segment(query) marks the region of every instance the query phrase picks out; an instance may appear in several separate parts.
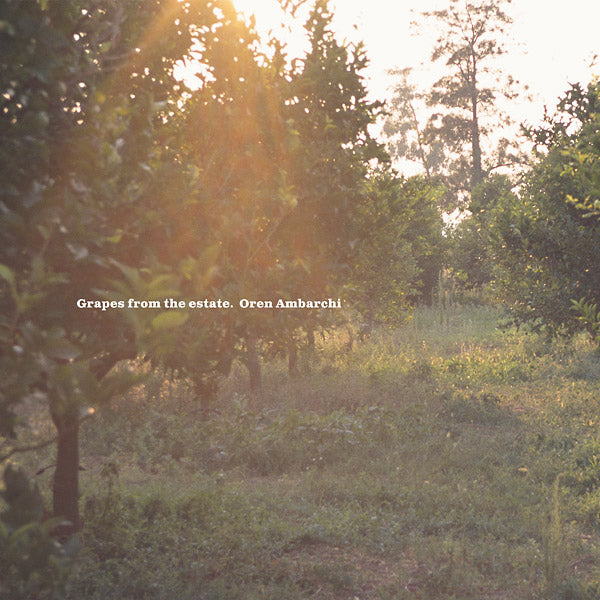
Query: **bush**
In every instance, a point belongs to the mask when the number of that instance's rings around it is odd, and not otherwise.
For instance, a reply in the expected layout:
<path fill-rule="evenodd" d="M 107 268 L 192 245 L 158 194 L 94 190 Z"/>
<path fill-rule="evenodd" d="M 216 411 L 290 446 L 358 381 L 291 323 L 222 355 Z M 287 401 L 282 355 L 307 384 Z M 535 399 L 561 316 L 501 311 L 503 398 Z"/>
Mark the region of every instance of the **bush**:
<path fill-rule="evenodd" d="M 0 563 L 3 567 L 0 571 L 0 596 L 15 600 L 38 600 L 63 598 L 71 566 L 71 557 L 77 548 L 77 540 L 73 539 L 62 545 L 53 536 L 53 531 L 61 523 L 60 519 L 49 519 L 42 523 L 43 511 L 43 502 L 38 488 L 30 482 L 23 471 L 8 464 L 4 473 L 4 490 L 0 493 L 7 507 L 0 515 Z"/>

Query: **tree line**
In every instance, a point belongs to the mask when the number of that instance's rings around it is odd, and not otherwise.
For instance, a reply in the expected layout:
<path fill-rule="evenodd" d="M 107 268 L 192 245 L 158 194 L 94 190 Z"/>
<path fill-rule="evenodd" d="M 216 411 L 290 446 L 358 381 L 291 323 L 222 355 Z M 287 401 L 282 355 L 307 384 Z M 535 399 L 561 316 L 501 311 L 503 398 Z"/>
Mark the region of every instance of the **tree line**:
<path fill-rule="evenodd" d="M 480 3 L 451 0 L 446 9 L 423 13 L 420 27 L 435 21 L 440 32 L 431 54 L 432 61 L 441 65 L 443 74 L 429 90 L 417 90 L 411 80 L 411 69 L 393 69 L 396 82 L 389 102 L 391 110 L 384 127 L 390 151 L 394 157 L 419 164 L 427 180 L 443 187 L 442 206 L 449 211 L 457 208 L 461 213 L 460 223 L 448 233 L 449 245 L 445 263 L 459 283 L 466 289 L 486 287 L 506 306 L 513 324 L 529 326 L 553 335 L 585 329 L 598 338 L 600 290 L 597 265 L 599 200 L 598 173 L 598 114 L 600 89 L 596 77 L 589 83 L 573 83 L 558 101 L 555 111 L 546 109 L 538 126 L 521 125 L 518 131 L 509 111 L 510 102 L 529 102 L 528 86 L 520 84 L 511 74 L 500 70 L 497 59 L 506 53 L 510 23 L 509 0 Z"/>

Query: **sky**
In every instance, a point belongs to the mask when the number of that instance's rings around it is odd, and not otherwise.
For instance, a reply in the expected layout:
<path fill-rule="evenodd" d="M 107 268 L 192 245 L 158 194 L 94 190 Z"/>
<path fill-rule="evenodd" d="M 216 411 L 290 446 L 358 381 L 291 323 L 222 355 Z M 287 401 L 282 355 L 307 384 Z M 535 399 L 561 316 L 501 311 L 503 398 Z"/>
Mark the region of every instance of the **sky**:
<path fill-rule="evenodd" d="M 595 0 L 570 0 L 566 3 L 555 0 L 514 0 L 506 9 L 515 22 L 509 27 L 514 41 L 506 40 L 508 52 L 496 65 L 529 86 L 534 101 L 523 101 L 510 107 L 511 114 L 516 121 L 534 124 L 541 119 L 544 105 L 552 109 L 570 82 L 589 82 L 593 74 L 600 74 L 600 63 L 595 70 L 589 66 L 595 53 L 600 53 L 600 38 L 597 33 L 600 20 L 600 3 Z M 436 38 L 433 28 L 416 36 L 409 23 L 419 17 L 420 11 L 445 8 L 448 4 L 448 0 L 330 0 L 335 14 L 334 25 L 341 39 L 364 42 L 371 63 L 366 73 L 370 92 L 373 99 L 385 100 L 393 81 L 387 73 L 387 69 L 413 67 L 413 83 L 426 89 L 435 79 L 437 67 L 430 62 L 430 52 Z M 258 31 L 277 30 L 282 14 L 275 0 L 233 0 L 236 7 L 247 15 L 255 13 Z M 295 24 L 291 34 L 288 30 L 282 34 L 293 54 L 301 54 L 304 46 L 300 24 Z"/>

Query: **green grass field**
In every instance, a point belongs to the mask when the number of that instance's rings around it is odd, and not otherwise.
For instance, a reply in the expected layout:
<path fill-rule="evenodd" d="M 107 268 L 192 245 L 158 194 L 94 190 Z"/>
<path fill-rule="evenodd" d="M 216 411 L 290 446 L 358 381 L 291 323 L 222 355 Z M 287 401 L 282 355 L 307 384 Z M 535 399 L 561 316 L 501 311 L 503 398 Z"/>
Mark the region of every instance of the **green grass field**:
<path fill-rule="evenodd" d="M 585 337 L 551 343 L 536 334 L 498 329 L 499 311 L 484 307 L 455 307 L 442 317 L 433 309 L 420 309 L 402 329 L 378 332 L 348 354 L 343 336 L 322 340 L 318 355 L 303 358 L 304 374 L 289 381 L 282 363 L 265 366 L 263 393 L 248 397 L 244 370 L 236 369 L 224 384 L 215 415 L 204 423 L 189 387 L 157 376 L 86 423 L 82 435 L 82 512 L 85 523 L 77 565 L 69 585 L 70 599 L 286 600 L 312 598 L 327 600 L 474 599 L 590 599 L 600 597 L 600 393 L 600 355 Z M 35 468 L 52 457 L 28 455 L 19 459 Z M 46 487 L 52 470 L 38 477 Z"/>

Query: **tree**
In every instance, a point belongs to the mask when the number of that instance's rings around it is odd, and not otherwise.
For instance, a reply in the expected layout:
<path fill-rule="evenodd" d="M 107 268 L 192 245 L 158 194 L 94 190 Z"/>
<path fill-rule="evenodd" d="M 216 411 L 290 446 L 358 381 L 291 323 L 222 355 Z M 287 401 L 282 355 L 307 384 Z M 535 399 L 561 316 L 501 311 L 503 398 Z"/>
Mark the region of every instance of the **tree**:
<path fill-rule="evenodd" d="M 442 220 L 438 207 L 438 203 L 442 190 L 420 176 L 407 179 L 400 178 L 384 169 L 372 176 L 358 216 L 365 236 L 369 235 L 369 242 L 361 244 L 352 265 L 350 280 L 349 302 L 360 316 L 363 331 L 368 332 L 376 325 L 396 325 L 404 320 L 409 309 L 418 300 L 429 301 L 443 262 L 445 245 L 442 234 Z"/>
<path fill-rule="evenodd" d="M 401 183 L 384 171 L 373 177 L 369 183 L 369 193 L 364 197 L 359 218 L 361 224 L 370 234 L 370 244 L 361 244 L 352 263 L 352 268 L 350 277 L 351 287 L 348 299 L 361 317 L 362 329 L 369 333 L 375 325 L 401 322 L 409 306 L 409 297 L 414 291 L 414 285 L 418 271 L 415 258 L 412 254 L 412 249 L 407 237 L 407 230 L 410 226 L 411 215 L 405 198 L 401 192 Z"/>
<path fill-rule="evenodd" d="M 450 258 L 448 264 L 461 286 L 466 289 L 481 289 L 489 284 L 494 279 L 495 265 L 495 258 L 493 250 L 493 241 L 491 237 L 499 208 L 514 202 L 516 197 L 512 189 L 512 183 L 506 175 L 493 174 L 473 189 L 468 207 L 469 215 L 460 221 L 449 233 L 451 244 Z"/>
<path fill-rule="evenodd" d="M 369 102 L 360 72 L 367 63 L 363 49 L 338 43 L 330 29 L 331 16 L 324 1 L 317 2 L 307 25 L 312 45 L 306 58 L 288 71 L 280 51 L 260 53 L 255 33 L 239 18 L 229 0 L 193 4 L 131 0 L 84 7 L 77 1 L 13 0 L 0 8 L 1 63 L 0 170 L 6 184 L 0 191 L 0 296 L 0 431 L 6 458 L 18 449 L 12 440 L 19 428 L 14 406 L 34 393 L 44 397 L 56 429 L 57 459 L 53 487 L 54 514 L 70 520 L 70 532 L 80 527 L 78 504 L 80 423 L 92 410 L 139 379 L 123 362 L 137 357 L 164 365 L 192 379 L 206 406 L 234 358 L 245 360 L 255 377 L 259 352 L 287 348 L 299 330 L 332 323 L 326 313 L 223 311 L 169 309 L 163 299 L 246 298 L 341 295 L 352 275 L 352 262 L 363 256 L 365 266 L 384 259 L 391 249 L 397 259 L 416 247 L 403 240 L 403 201 L 372 165 L 386 165 L 386 154 L 368 133 L 381 105 Z M 195 93 L 173 77 L 176 62 L 193 53 L 202 85 Z M 404 295 L 415 272 L 408 258 L 392 278 Z M 159 302 L 159 310 L 128 310 L 129 298 Z M 390 215 L 394 226 L 372 235 L 382 213 Z"/>
<path fill-rule="evenodd" d="M 41 493 L 36 485 L 32 485 L 24 472 L 9 464 L 4 472 L 3 487 L 0 496 L 6 508 L 0 513 L 0 557 L 3 567 L 0 577 L 0 583 L 4 595 L 14 600 L 24 600 L 36 598 L 41 600 L 64 597 L 65 586 L 70 570 L 72 557 L 76 544 L 58 544 L 52 535 L 52 530 L 60 519 L 52 519 L 42 522 L 43 510 L 43 502 Z"/>
<path fill-rule="evenodd" d="M 4 94 L 2 121 L 2 144 L 3 202 L 2 238 L 9 243 L 1 251 L 2 275 L 5 283 L 2 296 L 2 368 L 9 376 L 2 384 L 3 434 L 15 435 L 13 405 L 37 389 L 47 395 L 50 411 L 57 428 L 59 458 L 54 487 L 56 511 L 78 526 L 76 503 L 77 480 L 72 478 L 72 468 L 78 469 L 77 457 L 78 403 L 69 403 L 65 396 L 88 391 L 92 380 L 90 360 L 70 337 L 69 321 L 59 303 L 64 307 L 64 291 L 73 274 L 91 253 L 79 243 L 77 230 L 70 229 L 80 211 L 75 198 L 76 189 L 63 189 L 52 150 L 59 146 L 59 139 L 77 130 L 88 91 L 81 75 L 95 71 L 95 65 L 86 57 L 80 35 L 85 29 L 86 17 L 73 11 L 74 5 L 45 7 L 36 2 L 12 2 L 3 4 L 3 54 L 1 86 Z M 65 201 L 57 205 L 50 188 L 65 191 Z M 66 171 L 63 181 L 71 175 Z"/>
<path fill-rule="evenodd" d="M 166 123 L 178 85 L 172 76 L 173 65 L 190 47 L 189 9 L 182 5 L 165 7 L 159 2 L 124 2 L 84 8 L 76 1 L 62 3 L 12 0 L 2 6 L 0 87 L 3 93 L 0 167 L 5 184 L 0 194 L 2 204 L 0 270 L 2 281 L 0 335 L 2 339 L 0 362 L 3 374 L 0 391 L 2 435 L 16 435 L 14 405 L 33 393 L 44 394 L 57 432 L 57 459 L 53 488 L 54 514 L 70 520 L 71 530 L 79 528 L 78 493 L 78 436 L 82 412 L 128 387 L 136 378 L 125 370 L 116 371 L 112 368 L 123 359 L 135 358 L 154 333 L 164 339 L 164 328 L 149 315 L 139 315 L 137 322 L 125 319 L 121 311 L 77 309 L 76 300 L 97 298 L 107 281 L 125 281 L 125 275 L 152 264 L 156 254 L 145 237 L 155 226 L 156 213 L 140 203 L 154 184 L 161 140 L 158 133 Z M 179 273 L 168 267 L 155 269 L 155 276 L 137 276 L 144 289 L 160 296 L 171 289 Z M 161 38 L 157 23 L 170 29 L 170 34 Z"/>
<path fill-rule="evenodd" d="M 213 297 L 229 298 L 234 303 L 243 298 L 268 300 L 275 294 L 284 295 L 298 268 L 280 253 L 275 240 L 283 218 L 296 206 L 295 194 L 287 180 L 290 157 L 289 147 L 295 137 L 282 114 L 287 86 L 281 54 L 268 39 L 262 42 L 275 50 L 272 57 L 260 51 L 256 34 L 230 7 L 217 28 L 199 31 L 198 38 L 203 51 L 196 56 L 196 67 L 203 84 L 193 93 L 176 119 L 176 131 L 173 145 L 177 148 L 176 158 L 184 173 L 191 173 L 193 178 L 183 177 L 188 188 L 182 190 L 189 219 L 178 221 L 177 239 L 183 241 L 177 255 L 188 267 L 194 263 L 194 257 L 204 256 L 210 277 L 187 278 L 186 293 L 197 298 L 202 288 Z M 178 366 L 196 382 L 198 389 L 204 389 L 207 403 L 216 390 L 217 379 L 236 358 L 248 367 L 252 392 L 260 387 L 260 348 L 277 343 L 290 318 L 284 311 L 239 310 L 219 314 L 218 324 L 213 315 L 196 311 L 189 318 L 193 330 L 210 327 L 214 344 L 199 344 L 197 337 L 183 344 L 175 355 L 164 358 L 173 366 Z M 211 370 L 198 367 L 212 361 L 220 368 Z M 174 203 L 170 220 L 175 220 L 179 207 Z"/>
<path fill-rule="evenodd" d="M 286 215 L 277 233 L 276 242 L 285 261 L 299 266 L 294 286 L 288 290 L 289 298 L 343 296 L 344 287 L 351 279 L 351 266 L 361 250 L 370 240 L 359 215 L 365 215 L 365 200 L 373 196 L 369 181 L 371 164 L 387 164 L 388 158 L 383 148 L 370 134 L 369 127 L 381 112 L 381 103 L 369 101 L 362 73 L 368 62 L 362 43 L 355 46 L 339 43 L 331 26 L 332 14 L 325 0 L 317 0 L 305 25 L 311 46 L 306 56 L 291 75 L 284 114 L 291 124 L 297 136 L 290 164 L 289 181 L 297 196 L 297 207 Z M 316 326 L 328 323 L 333 315 L 323 312 L 306 314 L 303 325 L 309 337 Z"/>
<path fill-rule="evenodd" d="M 512 100 L 517 96 L 516 81 L 509 75 L 504 75 L 492 65 L 495 59 L 506 52 L 503 41 L 511 19 L 503 8 L 510 0 L 475 3 L 451 0 L 447 9 L 421 13 L 424 19 L 436 22 L 442 28 L 431 55 L 433 62 L 444 61 L 446 73 L 434 83 L 432 88 L 427 94 L 416 94 L 408 82 L 406 70 L 398 73 L 405 79 L 395 89 L 392 106 L 399 109 L 387 123 L 387 132 L 392 138 L 392 148 L 405 152 L 407 157 L 413 159 L 417 157 L 428 175 L 442 175 L 449 192 L 445 204 L 449 209 L 463 204 L 475 186 L 496 169 L 513 165 L 519 160 L 517 151 L 505 136 L 497 140 L 498 124 L 506 128 L 511 122 L 510 118 L 497 107 L 501 98 Z M 425 125 L 417 127 L 418 121 L 414 107 L 419 100 L 424 100 L 429 108 L 430 115 Z M 493 152 L 484 149 L 495 148 Z"/>
<path fill-rule="evenodd" d="M 493 249 L 496 266 L 496 285 L 501 294 L 509 303 L 515 322 L 530 322 L 552 333 L 564 329 L 572 331 L 584 324 L 572 310 L 573 300 L 579 301 L 583 298 L 592 304 L 600 302 L 600 273 L 593 267 L 600 259 L 600 225 L 596 219 L 589 217 L 569 199 L 587 199 L 592 204 L 597 191 L 596 180 L 586 167 L 597 163 L 598 151 L 598 111 L 600 100 L 598 85 L 592 82 L 586 89 L 579 84 L 573 85 L 560 101 L 555 116 L 546 116 L 544 125 L 528 132 L 537 147 L 537 160 L 526 178 L 520 195 L 498 205 L 493 220 Z"/>
<path fill-rule="evenodd" d="M 384 123 L 383 132 L 387 138 L 387 146 L 391 155 L 396 158 L 414 163 L 423 171 L 428 179 L 439 176 L 443 168 L 444 152 L 444 147 L 440 139 L 425 138 L 425 130 L 426 124 L 419 113 L 422 108 L 426 96 L 424 92 L 417 90 L 410 80 L 412 68 L 408 67 L 401 69 L 395 68 L 387 72 L 398 79 L 392 89 L 392 94 L 386 105 L 387 115 Z"/>

